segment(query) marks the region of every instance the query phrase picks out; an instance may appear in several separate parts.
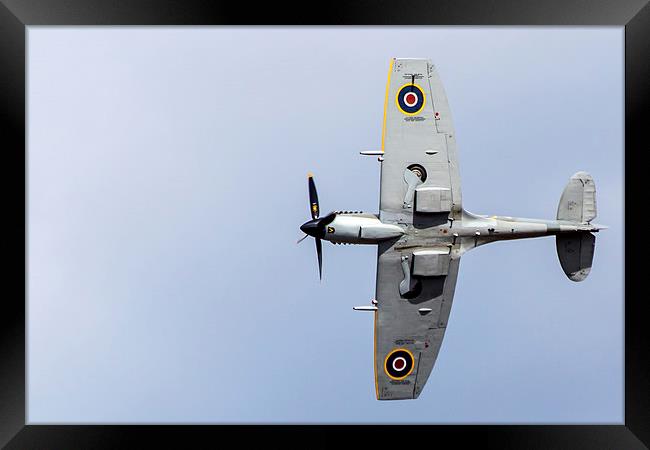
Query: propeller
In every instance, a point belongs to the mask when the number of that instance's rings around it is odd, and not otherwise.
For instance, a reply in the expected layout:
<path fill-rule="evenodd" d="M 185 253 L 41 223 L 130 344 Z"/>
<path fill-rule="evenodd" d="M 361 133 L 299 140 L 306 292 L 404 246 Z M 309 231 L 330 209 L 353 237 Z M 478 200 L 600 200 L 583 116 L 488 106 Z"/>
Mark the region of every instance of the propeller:
<path fill-rule="evenodd" d="M 319 205 L 317 192 L 315 184 L 311 171 L 308 175 L 308 186 L 309 192 L 310 210 L 312 219 L 316 219 L 319 218 Z"/>
<path fill-rule="evenodd" d="M 315 241 L 318 260 L 319 278 L 322 279 L 322 244 L 321 239 L 326 235 L 326 226 L 333 221 L 336 216 L 335 212 L 321 218 L 319 216 L 320 211 L 318 197 L 316 187 L 314 181 L 313 176 L 310 172 L 308 175 L 308 180 L 310 211 L 312 220 L 305 222 L 300 228 L 306 235 L 297 242 L 299 243 L 308 236 L 314 237 Z"/>

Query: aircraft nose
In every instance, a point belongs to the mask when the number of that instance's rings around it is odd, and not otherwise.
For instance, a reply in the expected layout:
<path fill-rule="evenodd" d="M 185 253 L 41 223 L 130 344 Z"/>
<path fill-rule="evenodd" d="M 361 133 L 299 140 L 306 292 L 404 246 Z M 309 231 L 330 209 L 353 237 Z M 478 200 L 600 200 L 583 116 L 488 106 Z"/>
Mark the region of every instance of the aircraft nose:
<path fill-rule="evenodd" d="M 318 226 L 317 219 L 315 220 L 311 220 L 303 224 L 300 228 L 304 233 L 313 237 L 317 237 L 318 230 Z"/>

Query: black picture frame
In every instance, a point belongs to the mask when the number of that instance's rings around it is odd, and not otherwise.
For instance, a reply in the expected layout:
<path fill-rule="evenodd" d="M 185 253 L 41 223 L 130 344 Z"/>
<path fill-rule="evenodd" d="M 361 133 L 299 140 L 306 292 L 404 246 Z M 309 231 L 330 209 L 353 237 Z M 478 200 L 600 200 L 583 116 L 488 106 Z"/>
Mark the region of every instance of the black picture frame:
<path fill-rule="evenodd" d="M 4 220 L 8 227 L 3 246 L 12 263 L 4 271 L 5 292 L 0 315 L 0 446 L 13 449 L 40 448 L 114 448 L 170 445 L 187 447 L 187 441 L 199 439 L 220 444 L 225 431 L 247 437 L 250 431 L 300 442 L 325 443 L 334 431 L 347 430 L 364 437 L 377 437 L 386 443 L 404 439 L 404 433 L 391 426 L 331 427 L 327 426 L 286 427 L 282 426 L 118 426 L 114 425 L 70 426 L 26 425 L 25 311 L 26 261 L 26 215 L 25 108 L 26 27 L 32 25 L 252 25 L 264 24 L 299 25 L 612 25 L 625 26 L 625 181 L 626 203 L 640 205 L 633 200 L 637 195 L 643 203 L 642 164 L 633 164 L 633 157 L 648 149 L 647 119 L 650 77 L 650 7 L 647 0 L 544 0 L 435 0 L 391 2 L 379 0 L 367 0 L 308 5 L 302 4 L 248 3 L 195 0 L 0 0 L 0 93 L 2 112 L 0 123 L 4 174 Z M 650 446 L 650 399 L 649 328 L 646 324 L 646 295 L 635 285 L 643 281 L 643 265 L 632 262 L 633 254 L 642 252 L 637 241 L 625 239 L 625 417 L 623 425 L 455 426 L 435 425 L 403 427 L 434 445 L 448 440 L 457 447 L 467 443 L 496 448 L 638 449 Z M 636 210 L 625 208 L 626 235 Z M 596 115 L 594 119 L 606 122 L 606 117 Z"/>

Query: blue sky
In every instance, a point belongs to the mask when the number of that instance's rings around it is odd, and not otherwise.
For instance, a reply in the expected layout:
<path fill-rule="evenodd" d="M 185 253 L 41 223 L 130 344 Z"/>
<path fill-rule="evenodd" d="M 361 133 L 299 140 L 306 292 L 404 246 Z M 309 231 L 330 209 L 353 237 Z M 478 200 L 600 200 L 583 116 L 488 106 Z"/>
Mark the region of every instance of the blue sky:
<path fill-rule="evenodd" d="M 623 423 L 623 28 L 375 27 L 256 28 L 204 27 L 28 27 L 28 421 L 32 423 L 156 422 L 185 423 Z M 379 149 L 386 77 L 390 57 L 430 57 L 442 77 L 455 121 L 464 206 L 473 213 L 554 219 L 559 197 L 571 174 L 588 170 L 597 182 L 598 222 L 611 227 L 598 235 L 593 270 L 585 283 L 570 282 L 559 267 L 552 238 L 490 244 L 466 254 L 462 260 L 450 322 L 438 360 L 418 401 L 379 402 L 374 398 L 372 315 L 352 311 L 352 306 L 367 304 L 374 295 L 376 247 L 324 245 L 324 279 L 319 283 L 312 240 L 296 245 L 300 224 L 309 218 L 306 172 L 314 172 L 323 212 L 335 209 L 378 212 L 379 166 L 375 159 L 357 155 L 359 150 Z"/>

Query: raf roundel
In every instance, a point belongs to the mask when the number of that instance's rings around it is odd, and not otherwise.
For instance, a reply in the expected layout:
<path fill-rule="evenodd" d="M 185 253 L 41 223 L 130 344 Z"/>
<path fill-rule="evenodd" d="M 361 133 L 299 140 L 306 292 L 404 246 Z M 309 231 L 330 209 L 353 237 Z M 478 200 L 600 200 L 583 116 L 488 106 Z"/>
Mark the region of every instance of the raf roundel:
<path fill-rule="evenodd" d="M 401 112 L 408 115 L 414 115 L 419 113 L 423 109 L 426 100 L 425 95 L 421 88 L 417 85 L 413 84 L 406 84 L 399 89 L 397 94 L 396 101 L 397 105 Z"/>
<path fill-rule="evenodd" d="M 410 375 L 414 367 L 414 359 L 412 353 L 405 349 L 395 349 L 386 357 L 384 367 L 386 374 L 391 378 L 397 380 L 401 380 Z"/>

